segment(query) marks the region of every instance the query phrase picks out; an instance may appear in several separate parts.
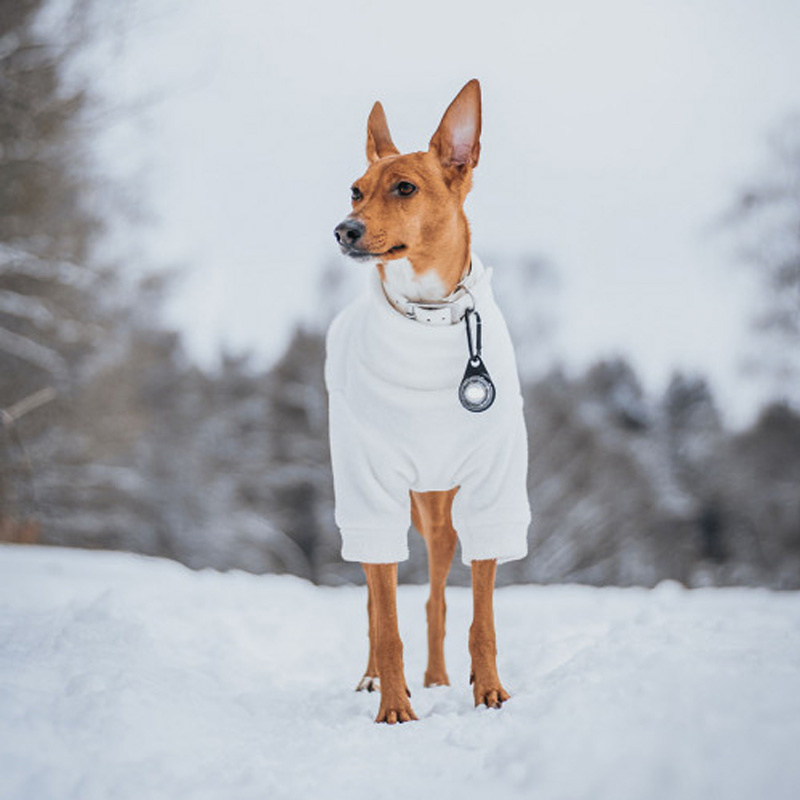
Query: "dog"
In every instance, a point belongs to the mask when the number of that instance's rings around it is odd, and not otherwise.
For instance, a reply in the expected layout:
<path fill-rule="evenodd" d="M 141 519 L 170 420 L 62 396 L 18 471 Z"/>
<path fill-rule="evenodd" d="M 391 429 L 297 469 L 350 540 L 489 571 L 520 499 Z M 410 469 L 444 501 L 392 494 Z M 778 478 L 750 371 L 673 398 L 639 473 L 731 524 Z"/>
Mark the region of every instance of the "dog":
<path fill-rule="evenodd" d="M 397 562 L 407 559 L 409 519 L 424 538 L 429 558 L 430 594 L 427 604 L 428 658 L 424 686 L 449 685 L 443 649 L 445 630 L 445 584 L 459 539 L 463 562 L 471 567 L 474 611 L 469 637 L 474 704 L 497 708 L 510 698 L 497 673 L 493 597 L 497 564 L 526 556 L 530 513 L 526 491 L 527 439 L 514 352 L 506 326 L 491 292 L 491 274 L 471 250 L 471 232 L 463 207 L 480 154 L 481 92 L 478 80 L 468 81 L 448 107 L 426 151 L 401 154 L 393 143 L 381 103 L 376 102 L 368 118 L 366 151 L 369 169 L 351 186 L 352 212 L 334 230 L 341 251 L 353 260 L 375 265 L 370 290 L 339 313 L 327 331 L 325 377 L 328 391 L 336 521 L 343 539 L 342 558 L 362 563 L 368 586 L 369 659 L 358 690 L 381 691 L 377 721 L 392 724 L 417 719 L 409 702 L 396 609 Z"/>

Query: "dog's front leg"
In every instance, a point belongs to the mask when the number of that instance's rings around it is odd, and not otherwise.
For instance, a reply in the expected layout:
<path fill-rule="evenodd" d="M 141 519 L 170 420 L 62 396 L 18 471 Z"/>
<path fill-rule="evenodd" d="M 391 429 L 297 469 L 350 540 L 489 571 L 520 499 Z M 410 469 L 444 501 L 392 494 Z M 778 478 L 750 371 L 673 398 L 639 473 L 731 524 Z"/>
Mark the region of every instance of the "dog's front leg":
<path fill-rule="evenodd" d="M 375 721 L 391 724 L 417 719 L 408 700 L 409 694 L 404 676 L 403 647 L 399 632 L 396 602 L 397 576 L 397 564 L 363 564 L 367 579 L 375 634 L 374 647 L 381 694 L 380 709 Z"/>
<path fill-rule="evenodd" d="M 496 560 L 472 561 L 472 582 L 474 611 L 472 624 L 470 628 L 469 643 L 472 665 L 470 680 L 473 685 L 473 690 L 476 707 L 482 703 L 491 708 L 499 708 L 510 696 L 501 685 L 496 666 L 497 649 L 494 623 L 493 596 L 496 571 Z"/>
<path fill-rule="evenodd" d="M 370 588 L 369 579 L 368 565 L 362 565 L 367 576 L 368 599 L 367 603 L 368 613 L 368 632 L 369 650 L 367 667 L 364 674 L 355 690 L 372 692 L 380 689 L 380 682 L 377 664 L 377 628 L 372 589 Z"/>

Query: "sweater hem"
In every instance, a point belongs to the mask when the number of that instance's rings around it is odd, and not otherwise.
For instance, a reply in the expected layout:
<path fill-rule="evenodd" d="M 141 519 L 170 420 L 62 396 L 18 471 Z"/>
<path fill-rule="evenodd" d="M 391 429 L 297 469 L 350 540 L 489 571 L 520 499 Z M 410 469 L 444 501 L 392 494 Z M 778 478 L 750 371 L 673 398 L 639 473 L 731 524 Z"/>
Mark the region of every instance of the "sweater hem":
<path fill-rule="evenodd" d="M 409 558 L 408 537 L 408 527 L 401 531 L 395 528 L 380 529 L 376 528 L 368 529 L 341 529 L 342 543 L 341 556 L 345 561 L 375 564 L 393 563 L 405 561 Z"/>
<path fill-rule="evenodd" d="M 496 560 L 500 564 L 525 558 L 528 553 L 527 535 L 529 526 L 529 520 L 496 522 L 484 525 L 471 525 L 458 532 L 461 548 L 462 563 L 469 567 L 472 561 L 483 560 Z"/>

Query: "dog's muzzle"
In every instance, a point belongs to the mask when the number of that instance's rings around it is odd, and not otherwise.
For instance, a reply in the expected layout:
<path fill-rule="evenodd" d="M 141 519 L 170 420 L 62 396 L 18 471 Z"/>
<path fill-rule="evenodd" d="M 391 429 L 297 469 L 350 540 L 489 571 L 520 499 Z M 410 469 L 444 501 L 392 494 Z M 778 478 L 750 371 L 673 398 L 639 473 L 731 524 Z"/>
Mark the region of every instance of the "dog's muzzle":
<path fill-rule="evenodd" d="M 366 230 L 364 223 L 354 218 L 349 217 L 336 226 L 334 231 L 334 235 L 342 251 L 347 255 L 363 253 L 357 246 L 358 242 L 363 236 Z"/>

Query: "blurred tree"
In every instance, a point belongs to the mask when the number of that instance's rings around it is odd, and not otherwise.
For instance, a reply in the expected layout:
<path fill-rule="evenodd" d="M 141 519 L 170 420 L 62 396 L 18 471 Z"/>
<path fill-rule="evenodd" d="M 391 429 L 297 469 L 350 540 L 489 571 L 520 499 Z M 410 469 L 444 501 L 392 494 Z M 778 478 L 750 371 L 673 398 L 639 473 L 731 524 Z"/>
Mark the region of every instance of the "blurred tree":
<path fill-rule="evenodd" d="M 720 500 L 720 493 L 725 480 L 726 440 L 720 416 L 708 384 L 702 377 L 688 376 L 678 373 L 672 377 L 662 402 L 669 462 L 676 481 L 686 495 L 692 498 L 692 516 L 697 532 L 698 556 L 715 564 L 724 562 L 726 555 L 724 518 Z"/>
<path fill-rule="evenodd" d="M 530 446 L 529 484 L 534 521 L 531 534 L 531 552 L 526 562 L 514 571 L 526 579 L 545 582 L 572 581 L 595 584 L 651 585 L 667 577 L 690 582 L 695 557 L 687 521 L 692 509 L 691 500 L 674 479 L 655 410 L 650 408 L 632 368 L 621 360 L 595 364 L 581 380 L 573 381 L 558 372 L 527 386 L 525 394 Z"/>
<path fill-rule="evenodd" d="M 45 384 L 64 382 L 73 379 L 103 333 L 103 315 L 97 296 L 112 273 L 91 262 L 91 249 L 102 224 L 93 206 L 82 118 L 87 96 L 81 91 L 67 86 L 63 78 L 64 66 L 83 24 L 85 3 L 75 3 L 66 32 L 58 44 L 44 38 L 35 23 L 44 3 L 39 0 L 0 0 L 0 223 L 0 390 L 4 396 L 25 394 Z"/>
<path fill-rule="evenodd" d="M 85 122 L 89 96 L 65 76 L 71 59 L 86 38 L 90 2 L 78 0 L 59 5 L 59 31 L 47 30 L 40 17 L 53 6 L 40 0 L 0 0 L 0 406 L 8 407 L 43 387 L 55 387 L 59 399 L 15 423 L 15 434 L 28 450 L 35 479 L 40 483 L 39 502 L 51 519 L 65 520 L 59 496 L 80 497 L 80 467 L 93 460 L 94 426 L 81 425 L 81 394 L 115 337 L 116 272 L 95 257 L 95 247 L 103 228 L 99 211 Z M 5 494 L 0 497 L 0 516 L 27 518 L 35 514 L 30 490 L 24 503 Z M 14 463 L 14 455 L 7 444 L 0 449 L 0 471 Z"/>
<path fill-rule="evenodd" d="M 341 565 L 339 557 L 340 542 L 333 518 L 333 491 L 328 440 L 327 399 L 323 375 L 324 353 L 324 338 L 320 332 L 299 328 L 295 332 L 284 354 L 269 373 L 265 422 L 270 460 L 262 478 L 266 486 L 272 521 L 302 549 L 308 564 L 308 576 L 316 580 L 343 580 L 348 573 L 357 578 L 359 569 Z M 339 569 L 331 571 L 330 564 L 340 565 Z"/>
<path fill-rule="evenodd" d="M 722 497 L 733 523 L 732 547 L 734 560 L 719 582 L 759 584 L 784 589 L 800 589 L 800 415 L 786 404 L 773 404 L 765 409 L 753 427 L 733 437 L 729 449 L 729 461 Z"/>
<path fill-rule="evenodd" d="M 770 160 L 763 178 L 753 182 L 740 193 L 730 216 L 742 238 L 742 257 L 754 268 L 762 291 L 761 308 L 754 319 L 754 327 L 759 332 L 758 351 L 749 358 L 747 366 L 754 371 L 765 372 L 772 381 L 774 394 L 798 406 L 800 402 L 800 113 L 786 121 L 770 138 Z"/>

